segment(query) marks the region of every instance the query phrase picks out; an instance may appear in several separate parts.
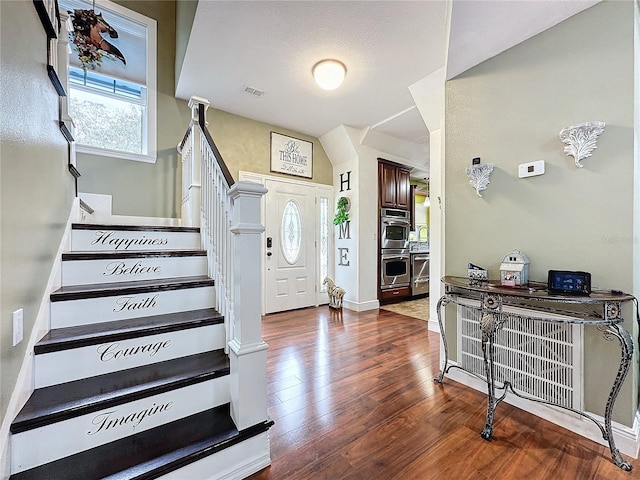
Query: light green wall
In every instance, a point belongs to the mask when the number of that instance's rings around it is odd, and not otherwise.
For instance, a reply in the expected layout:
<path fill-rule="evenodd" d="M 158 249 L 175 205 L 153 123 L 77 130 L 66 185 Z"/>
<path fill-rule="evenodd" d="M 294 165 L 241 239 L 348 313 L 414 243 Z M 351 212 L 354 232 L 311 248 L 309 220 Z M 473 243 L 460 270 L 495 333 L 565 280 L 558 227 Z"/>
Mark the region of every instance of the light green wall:
<path fill-rule="evenodd" d="M 176 0 L 176 51 L 175 74 L 176 81 L 177 83 L 184 59 L 192 26 L 198 3 L 198 0 Z"/>
<path fill-rule="evenodd" d="M 458 76 L 446 84 L 446 158 L 445 163 L 446 275 L 465 275 L 468 261 L 488 268 L 490 278 L 498 278 L 501 259 L 516 247 L 531 259 L 531 280 L 545 281 L 549 269 L 585 270 L 591 272 L 593 287 L 632 291 L 634 121 L 633 100 L 633 3 L 605 1 Z M 596 330 L 588 327 L 585 331 L 585 408 L 601 415 L 621 358 L 618 342 L 606 342 Z M 580 169 L 563 152 L 564 145 L 557 136 L 561 129 L 572 124 L 596 120 L 607 123 L 593 156 L 583 161 L 585 167 Z M 483 163 L 494 163 L 491 182 L 480 199 L 469 185 L 465 170 L 474 157 L 481 157 Z M 634 371 L 628 377 L 614 412 L 614 420 L 631 426 L 636 408 L 636 394 L 632 393 L 637 371 L 634 361 Z M 542 176 L 518 179 L 518 164 L 545 159 L 547 172 Z M 625 327 L 634 331 L 631 308 L 627 308 Z M 447 331 L 455 331 L 452 315 L 448 315 Z"/>
<path fill-rule="evenodd" d="M 175 98 L 175 74 L 176 42 L 186 34 L 184 17 L 179 25 L 180 29 L 176 37 L 176 1 L 118 1 L 116 3 L 156 20 L 158 32 L 158 158 L 155 165 L 87 154 L 78 154 L 78 168 L 81 174 L 79 185 L 79 192 L 113 195 L 113 214 L 123 215 L 176 218 L 180 215 L 181 175 L 176 147 L 183 137 L 190 120 L 190 110 L 185 101 Z M 331 165 L 318 139 L 210 108 L 207 114 L 211 134 L 234 178 L 238 179 L 238 171 L 243 170 L 260 173 L 269 173 L 270 130 L 314 142 L 314 182 L 331 184 L 332 176 Z M 185 2 L 188 9 L 193 2 Z"/>
<path fill-rule="evenodd" d="M 113 213 L 120 215 L 171 217 L 178 217 L 180 210 L 180 174 L 177 169 L 178 163 L 177 144 L 182 138 L 191 117 L 186 102 L 174 98 L 174 81 L 176 33 L 176 1 L 115 1 L 121 5 L 157 21 L 157 78 L 158 130 L 157 141 L 158 157 L 155 165 L 87 154 L 78 154 L 78 169 L 81 174 L 78 185 L 80 192 L 107 194 L 113 195 Z"/>
<path fill-rule="evenodd" d="M 270 172 L 270 131 L 313 142 L 313 179 L 300 179 L 307 180 L 317 183 L 333 185 L 333 168 L 318 138 L 313 137 L 293 131 L 235 115 L 219 110 L 208 108 L 207 115 L 210 132 L 234 179 L 238 179 L 238 172 L 242 170 L 258 173 L 289 178 L 296 178 L 275 172 Z"/>
<path fill-rule="evenodd" d="M 46 36 L 32 2 L 13 2 L 1 1 L 0 6 L 0 67 L 1 71 L 0 98 L 0 354 L 0 417 L 4 418 L 36 317 L 71 208 L 74 195 L 74 181 L 67 169 L 67 144 L 58 128 L 58 97 L 47 75 L 46 68 Z M 14 348 L 12 345 L 12 312 L 20 308 L 24 308 L 24 340 Z"/>

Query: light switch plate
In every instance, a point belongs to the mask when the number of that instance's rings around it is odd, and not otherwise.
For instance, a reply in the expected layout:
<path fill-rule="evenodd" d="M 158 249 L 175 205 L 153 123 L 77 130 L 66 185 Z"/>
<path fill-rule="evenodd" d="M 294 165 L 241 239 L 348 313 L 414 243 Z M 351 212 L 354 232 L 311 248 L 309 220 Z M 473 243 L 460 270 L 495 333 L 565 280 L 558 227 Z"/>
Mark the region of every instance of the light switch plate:
<path fill-rule="evenodd" d="M 520 163 L 518 171 L 519 173 L 519 178 L 524 178 L 534 176 L 541 175 L 545 173 L 545 164 L 544 160 L 537 161 L 521 164 Z"/>
<path fill-rule="evenodd" d="M 22 308 L 13 312 L 12 316 L 13 320 L 13 346 L 15 346 L 23 340 L 23 310 Z"/>

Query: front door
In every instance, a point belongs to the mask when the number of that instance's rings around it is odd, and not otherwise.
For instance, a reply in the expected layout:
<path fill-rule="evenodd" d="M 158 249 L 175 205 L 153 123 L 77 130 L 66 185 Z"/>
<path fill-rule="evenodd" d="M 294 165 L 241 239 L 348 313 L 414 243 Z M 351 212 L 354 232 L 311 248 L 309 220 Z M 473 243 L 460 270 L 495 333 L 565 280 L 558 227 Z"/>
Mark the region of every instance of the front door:
<path fill-rule="evenodd" d="M 266 179 L 265 184 L 268 190 L 266 197 L 266 219 L 265 223 L 266 255 L 265 265 L 266 269 L 265 282 L 266 289 L 265 310 L 269 313 L 317 305 L 316 296 L 317 286 L 316 263 L 316 240 L 315 187 L 302 184 Z"/>

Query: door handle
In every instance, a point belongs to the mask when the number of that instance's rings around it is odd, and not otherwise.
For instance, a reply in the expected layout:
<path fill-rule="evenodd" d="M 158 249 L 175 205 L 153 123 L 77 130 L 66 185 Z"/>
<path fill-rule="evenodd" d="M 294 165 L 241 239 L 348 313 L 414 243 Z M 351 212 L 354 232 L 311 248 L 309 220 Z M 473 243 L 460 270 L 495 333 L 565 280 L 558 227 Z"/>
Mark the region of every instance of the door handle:
<path fill-rule="evenodd" d="M 272 256 L 272 252 L 268 251 L 270 252 L 267 252 L 267 255 L 268 257 Z"/>

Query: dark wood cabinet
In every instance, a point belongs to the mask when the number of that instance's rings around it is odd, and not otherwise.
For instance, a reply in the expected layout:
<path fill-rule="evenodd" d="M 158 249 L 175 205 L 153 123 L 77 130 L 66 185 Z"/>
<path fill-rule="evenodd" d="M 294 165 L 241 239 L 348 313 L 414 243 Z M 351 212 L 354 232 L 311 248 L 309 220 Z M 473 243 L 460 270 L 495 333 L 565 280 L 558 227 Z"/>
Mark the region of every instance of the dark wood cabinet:
<path fill-rule="evenodd" d="M 410 287 L 400 287 L 392 289 L 381 290 L 380 297 L 380 304 L 386 304 L 405 300 L 411 295 Z"/>
<path fill-rule="evenodd" d="M 409 210 L 412 204 L 411 198 L 410 175 L 410 168 L 378 157 L 379 208 L 393 208 Z M 410 297 L 411 291 L 410 286 L 400 286 L 402 287 L 388 288 L 383 289 L 378 286 L 378 298 L 381 304 L 391 303 L 405 300 Z M 381 285 L 380 270 L 381 272 L 380 255 L 378 261 L 378 285 Z"/>
<path fill-rule="evenodd" d="M 396 204 L 398 208 L 409 209 L 410 205 L 410 177 L 409 170 L 402 169 L 398 168 L 396 171 Z"/>
<path fill-rule="evenodd" d="M 379 163 L 379 174 L 380 196 L 381 207 L 396 207 L 396 168 L 391 165 L 383 163 Z"/>
<path fill-rule="evenodd" d="M 410 206 L 410 183 L 409 174 L 410 170 L 402 166 L 396 164 L 380 161 L 379 164 L 379 181 L 380 207 L 387 208 L 397 208 L 408 209 Z"/>

